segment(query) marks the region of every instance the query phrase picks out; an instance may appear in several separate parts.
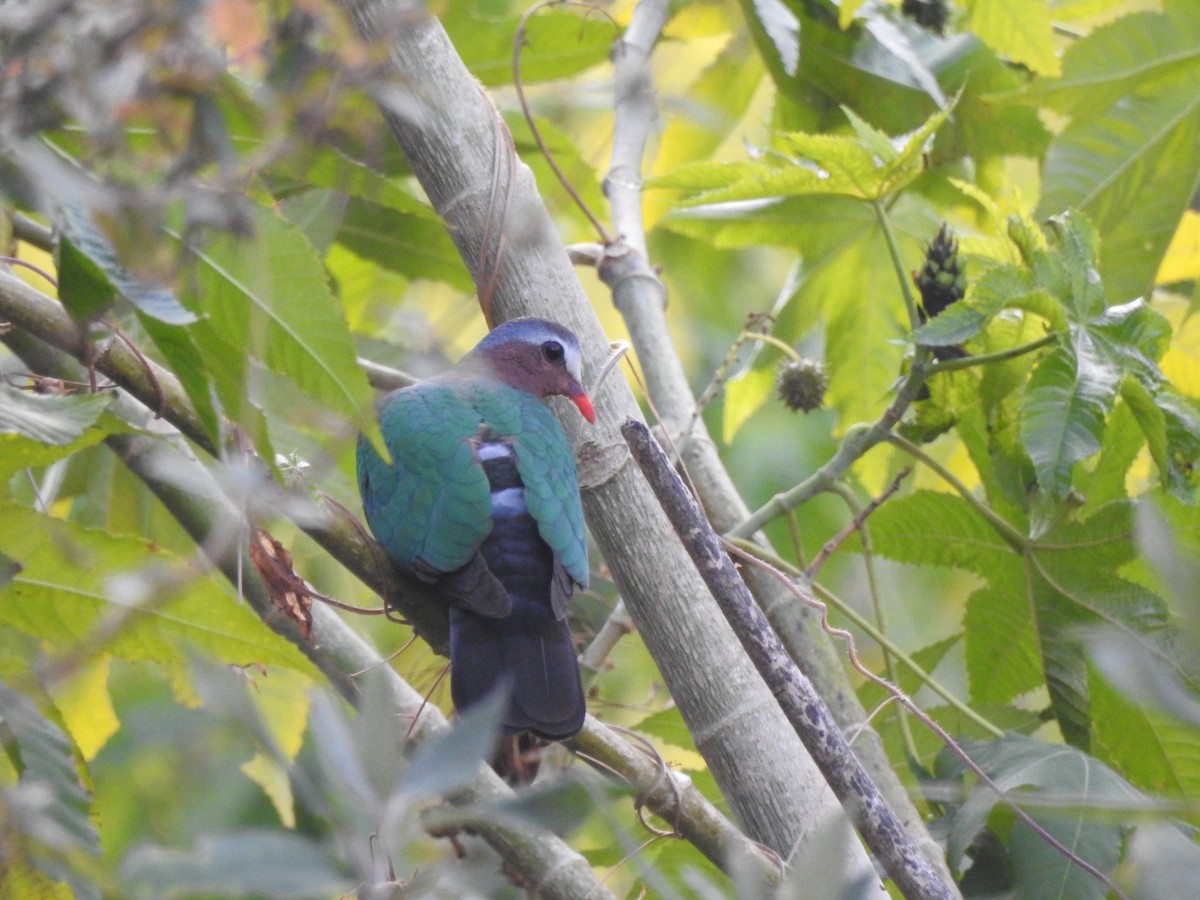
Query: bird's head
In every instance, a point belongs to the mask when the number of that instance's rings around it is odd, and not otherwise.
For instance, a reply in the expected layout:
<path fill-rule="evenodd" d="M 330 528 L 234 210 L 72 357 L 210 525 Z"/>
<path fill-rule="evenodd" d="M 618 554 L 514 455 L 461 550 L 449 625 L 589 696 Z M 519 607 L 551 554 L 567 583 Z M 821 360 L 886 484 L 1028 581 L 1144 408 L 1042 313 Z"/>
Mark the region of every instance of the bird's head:
<path fill-rule="evenodd" d="M 595 410 L 581 383 L 581 354 L 577 338 L 571 331 L 553 322 L 536 318 L 516 318 L 503 323 L 490 332 L 469 354 L 484 361 L 495 376 L 505 383 L 543 398 L 552 395 L 562 395 L 570 399 L 589 423 L 595 423 Z"/>

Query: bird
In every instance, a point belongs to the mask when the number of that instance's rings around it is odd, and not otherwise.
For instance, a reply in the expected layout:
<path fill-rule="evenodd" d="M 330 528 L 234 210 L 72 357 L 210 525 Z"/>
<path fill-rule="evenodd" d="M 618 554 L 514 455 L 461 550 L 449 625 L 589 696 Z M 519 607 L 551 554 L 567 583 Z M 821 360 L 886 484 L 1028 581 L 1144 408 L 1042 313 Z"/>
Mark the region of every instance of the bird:
<path fill-rule="evenodd" d="M 501 723 L 503 735 L 552 741 L 570 738 L 582 728 L 586 707 L 574 644 L 567 619 L 567 601 L 574 589 L 588 586 L 589 566 L 580 494 L 572 447 L 545 398 L 558 394 L 571 400 L 588 423 L 595 424 L 595 410 L 581 382 L 581 350 L 575 334 L 557 323 L 537 318 L 516 318 L 498 325 L 447 372 L 389 393 L 377 407 L 380 430 L 392 461 L 384 461 L 364 435 L 359 436 L 356 455 L 357 478 L 367 524 L 395 567 L 432 585 L 449 606 L 450 697 L 461 714 L 502 685 L 510 695 Z"/>

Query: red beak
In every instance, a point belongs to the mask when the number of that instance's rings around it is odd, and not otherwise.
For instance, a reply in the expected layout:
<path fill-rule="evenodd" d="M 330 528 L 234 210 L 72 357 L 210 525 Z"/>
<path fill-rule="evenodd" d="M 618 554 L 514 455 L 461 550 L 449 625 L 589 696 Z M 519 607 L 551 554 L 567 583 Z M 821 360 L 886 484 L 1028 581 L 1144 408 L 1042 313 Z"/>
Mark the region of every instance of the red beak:
<path fill-rule="evenodd" d="M 595 424 L 595 411 L 592 403 L 588 395 L 584 392 L 569 395 L 569 399 L 577 406 L 580 412 L 589 424 Z"/>

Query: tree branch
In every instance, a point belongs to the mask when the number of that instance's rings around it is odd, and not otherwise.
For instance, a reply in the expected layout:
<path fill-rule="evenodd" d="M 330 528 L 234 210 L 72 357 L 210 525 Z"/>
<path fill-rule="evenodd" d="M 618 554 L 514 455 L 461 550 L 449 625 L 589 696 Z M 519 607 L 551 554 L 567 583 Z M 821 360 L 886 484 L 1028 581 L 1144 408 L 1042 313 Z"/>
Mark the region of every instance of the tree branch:
<path fill-rule="evenodd" d="M 801 673 L 778 640 L 728 556 L 722 550 L 718 538 L 644 424 L 630 420 L 622 429 L 636 460 L 671 519 L 677 533 L 751 659 L 862 836 L 894 882 L 907 897 L 952 898 L 957 892 L 945 884 L 908 834 L 858 760 L 810 681 Z"/>
<path fill-rule="evenodd" d="M 328 607 L 319 603 L 312 608 L 314 621 L 311 639 L 305 639 L 293 621 L 273 605 L 252 563 L 231 538 L 245 532 L 246 520 L 177 435 L 126 434 L 109 436 L 107 443 L 129 468 L 154 493 L 232 584 L 240 584 L 243 596 L 267 626 L 298 646 L 346 700 L 356 702 L 357 688 L 350 673 L 384 669 L 400 716 L 420 716 L 421 727 L 413 732 L 418 742 L 446 726 L 444 718 Z M 655 815 L 678 824 L 680 833 L 726 872 L 747 870 L 764 884 L 778 879 L 778 864 L 699 794 L 669 774 L 674 790 L 665 790 L 662 775 L 641 754 L 592 717 L 572 743 L 582 757 L 606 775 L 623 779 Z M 0 319 L 41 322 L 40 330 L 53 335 L 68 332 L 56 313 L 65 314 L 57 303 L 34 291 L 15 290 L 0 270 Z M 352 550 L 362 569 L 378 568 L 361 534 L 347 518 L 311 504 L 306 495 L 293 490 L 278 507 L 301 520 L 315 514 L 331 518 L 321 531 L 338 535 L 333 545 Z M 80 377 L 79 361 L 24 330 L 14 330 L 4 338 L 33 371 L 74 381 Z M 488 839 L 500 853 L 517 852 L 516 861 L 534 852 L 505 831 Z M 123 392 L 121 415 L 140 426 L 150 419 L 150 411 Z M 475 799 L 509 796 L 506 784 L 485 776 L 485 784 L 469 796 Z M 432 596 L 418 600 L 429 604 L 428 615 L 446 618 L 445 605 Z M 169 423 L 182 417 L 170 403 L 165 417 Z M 73 350 L 85 356 L 81 342 Z"/>
<path fill-rule="evenodd" d="M 613 154 L 604 187 L 611 206 L 614 230 L 623 237 L 602 259 L 598 271 L 612 291 L 614 303 L 623 316 L 645 376 L 648 394 L 666 431 L 677 444 L 682 462 L 717 530 L 731 530 L 751 514 L 719 456 L 718 451 L 697 411 L 697 405 L 666 323 L 666 289 L 647 259 L 642 216 L 642 153 L 657 114 L 648 58 L 665 22 L 667 4 L 661 0 L 642 0 L 636 8 L 614 58 L 616 81 Z M 878 734 L 869 725 L 836 649 L 821 629 L 818 618 L 757 569 L 746 572 L 746 582 L 794 660 L 801 664 L 845 731 L 862 730 L 858 746 L 865 764 L 930 860 L 949 879 L 942 850 L 931 836 L 891 765 Z M 768 546 L 757 525 L 745 534 Z"/>
<path fill-rule="evenodd" d="M 752 836 L 779 853 L 787 853 L 801 835 L 843 814 L 806 758 L 800 743 L 720 617 L 696 613 L 708 600 L 706 588 L 680 548 L 660 507 L 647 497 L 617 428 L 626 417 L 640 413 L 624 380 L 608 378 L 594 398 L 600 420 L 584 434 L 577 416 L 567 417 L 563 426 L 576 442 L 586 519 L 635 623 L 723 793 Z M 536 188 L 531 171 L 514 157 L 503 121 L 456 54 L 441 26 L 412 6 L 386 0 L 342 0 L 363 39 L 386 46 L 392 82 L 381 86 L 376 98 L 396 140 L 480 288 L 486 287 L 490 309 L 496 322 L 518 315 L 536 315 L 560 321 L 580 336 L 586 370 L 596 372 L 608 354 L 608 345 Z M 856 862 L 868 871 L 869 859 L 859 851 Z M 496 236 L 503 235 L 503 253 L 496 254 Z"/>

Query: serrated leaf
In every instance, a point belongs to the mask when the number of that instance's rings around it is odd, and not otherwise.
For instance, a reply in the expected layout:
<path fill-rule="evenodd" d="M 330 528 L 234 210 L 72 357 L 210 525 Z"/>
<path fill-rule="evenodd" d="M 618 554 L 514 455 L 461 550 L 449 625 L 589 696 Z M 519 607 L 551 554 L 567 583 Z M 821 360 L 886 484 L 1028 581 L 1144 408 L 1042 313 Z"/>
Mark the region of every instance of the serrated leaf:
<path fill-rule="evenodd" d="M 982 41 L 999 54 L 1040 74 L 1057 76 L 1061 70 L 1061 63 L 1056 53 L 1049 10 L 1044 0 L 966 0 L 968 15 L 965 25 Z"/>
<path fill-rule="evenodd" d="M 1061 113 L 1075 117 L 1093 116 L 1102 112 L 1122 98 L 1139 93 L 1144 94 L 1163 80 L 1176 78 L 1185 72 L 1200 73 L 1200 31 L 1184 27 L 1184 22 L 1156 11 L 1128 15 L 1099 27 L 1068 45 L 1063 55 L 1063 70 L 1060 78 L 1038 78 L 1015 98 L 1048 106 Z"/>
<path fill-rule="evenodd" d="M 1050 216 L 1070 207 L 1084 212 L 1096 226 L 1105 252 L 1098 266 L 1109 296 L 1122 301 L 1147 293 L 1183 213 L 1191 199 L 1200 171 L 1200 96 L 1190 81 L 1165 85 L 1149 96 L 1134 95 L 1101 115 L 1077 119 L 1052 141 L 1043 167 L 1043 195 L 1038 207 L 1039 215 Z"/>
<path fill-rule="evenodd" d="M 100 893 L 96 884 L 76 871 L 67 861 L 81 853 L 89 857 L 100 857 L 100 838 L 90 817 L 91 799 L 83 789 L 70 742 L 60 729 L 45 718 L 31 701 L 5 684 L 0 682 L 0 720 L 4 727 L 4 749 L 13 759 L 19 775 L 18 785 L 5 789 L 4 804 L 9 814 L 7 828 L 19 830 L 36 848 L 31 860 L 38 869 L 55 880 L 69 885 L 77 898 L 98 898 Z"/>
<path fill-rule="evenodd" d="M 1166 418 L 1150 391 L 1141 381 L 1133 377 L 1128 377 L 1122 382 L 1121 397 L 1132 414 L 1145 438 L 1152 457 L 1164 481 L 1168 478 L 1170 463 L 1167 452 Z"/>
<path fill-rule="evenodd" d="M 347 206 L 337 237 L 338 242 L 360 256 L 412 279 L 426 278 L 445 282 L 463 291 L 472 290 L 471 278 L 443 223 L 422 214 L 416 215 L 355 198 Z"/>
<path fill-rule="evenodd" d="M 77 248 L 69 236 L 63 235 L 56 245 L 56 264 L 58 276 L 58 297 L 71 316 L 78 321 L 85 322 L 98 318 L 110 308 L 116 297 L 116 289 L 97 263 Z"/>
<path fill-rule="evenodd" d="M 690 115 L 669 117 L 658 140 L 658 148 L 654 161 L 654 173 L 675 169 L 684 164 L 707 158 L 713 154 L 740 120 L 763 79 L 762 61 L 749 37 L 743 33 L 735 36 L 689 89 L 686 99 L 695 111 Z"/>
<path fill-rule="evenodd" d="M 265 896 L 290 900 L 314 900 L 353 893 L 354 879 L 337 868 L 321 845 L 306 837 L 295 833 L 260 830 L 202 834 L 191 851 L 183 851 L 154 846 L 141 846 L 126 856 L 119 873 L 137 897 L 212 895 L 232 897 L 241 896 Z"/>
<path fill-rule="evenodd" d="M 194 339 L 191 327 L 169 323 L 138 312 L 138 320 L 178 379 L 214 446 L 221 445 L 220 420 L 214 395 L 214 387 L 211 371 Z M 241 371 L 239 365 L 234 371 Z"/>
<path fill-rule="evenodd" d="M 254 238 L 222 236 L 203 249 L 196 249 L 198 288 L 193 302 L 206 314 L 204 328 L 194 331 L 226 406 L 239 413 L 243 412 L 246 357 L 256 358 L 314 398 L 366 430 L 373 426 L 372 397 L 365 375 L 357 365 L 355 349 L 344 317 L 330 289 L 323 264 L 301 231 L 275 211 L 257 207 Z"/>
<path fill-rule="evenodd" d="M 1128 405 L 1124 403 L 1116 406 L 1106 428 L 1102 449 L 1093 470 L 1080 486 L 1087 499 L 1082 512 L 1085 514 L 1109 502 L 1125 499 L 1128 495 L 1125 487 L 1126 475 L 1144 444 L 1145 439 Z"/>
<path fill-rule="evenodd" d="M 1021 406 L 1021 440 L 1034 465 L 1039 485 L 1051 496 L 1063 497 L 1070 487 L 1072 466 L 1100 450 L 1105 421 L 1120 381 L 1120 374 L 1097 350 L 1090 336 L 1079 331 L 1071 348 L 1060 345 L 1042 358 L 1030 379 Z"/>
<path fill-rule="evenodd" d="M 196 321 L 196 315 L 185 307 L 165 288 L 147 281 L 130 272 L 118 259 L 110 241 L 97 226 L 88 211 L 78 204 L 68 203 L 61 206 L 59 216 L 63 234 L 70 245 L 66 252 L 67 265 L 72 267 L 70 276 L 80 291 L 76 297 L 85 313 L 90 314 L 101 311 L 105 304 L 103 279 L 143 314 L 166 323 L 184 325 Z"/>
<path fill-rule="evenodd" d="M 1197 750 L 1200 728 L 1196 723 L 1177 719 L 1158 709 L 1130 699 L 1117 691 L 1102 678 L 1095 677 L 1090 684 L 1094 718 L 1094 753 L 1100 754 L 1135 784 L 1156 794 L 1192 800 L 1200 795 L 1200 755 Z"/>
<path fill-rule="evenodd" d="M 603 17 L 590 17 L 562 9 L 544 9 L 527 21 L 520 53 L 520 71 L 523 84 L 569 77 L 605 60 L 619 34 L 613 23 Z M 513 81 L 513 43 L 519 21 L 516 17 L 481 23 L 479 11 L 474 9 L 455 15 L 440 15 L 454 46 L 472 74 L 488 87 L 509 84 Z"/>
<path fill-rule="evenodd" d="M 191 701 L 193 694 L 188 676 L 188 644 L 226 663 L 279 665 L 316 675 L 311 663 L 292 645 L 268 629 L 249 609 L 210 579 L 187 574 L 187 566 L 153 544 L 136 538 L 117 537 L 68 523 L 11 503 L 3 505 L 0 517 L 0 543 L 24 568 L 0 594 L 0 622 L 35 636 L 53 646 L 74 648 L 89 640 L 106 615 L 124 619 L 106 647 L 112 654 L 130 661 L 151 661 L 165 670 L 178 696 Z M 176 573 L 164 580 L 165 571 Z"/>
<path fill-rule="evenodd" d="M 871 534 L 874 551 L 883 556 L 915 565 L 957 568 L 987 576 L 1003 571 L 1013 557 L 1011 549 L 988 522 L 966 501 L 954 494 L 922 490 L 888 500 L 871 517 Z"/>
<path fill-rule="evenodd" d="M 22 391 L 5 384 L 0 384 L 0 433 L 21 435 L 43 444 L 64 446 L 76 441 L 93 425 L 116 398 L 115 392 L 107 391 L 94 394 L 52 395 Z"/>
<path fill-rule="evenodd" d="M 1006 704 L 1022 694 L 1043 684 L 1045 680 L 1033 607 L 1022 567 L 1014 558 L 1005 567 L 994 572 L 986 586 L 974 592 L 968 599 L 964 622 L 967 673 L 972 702 L 987 704 Z"/>

